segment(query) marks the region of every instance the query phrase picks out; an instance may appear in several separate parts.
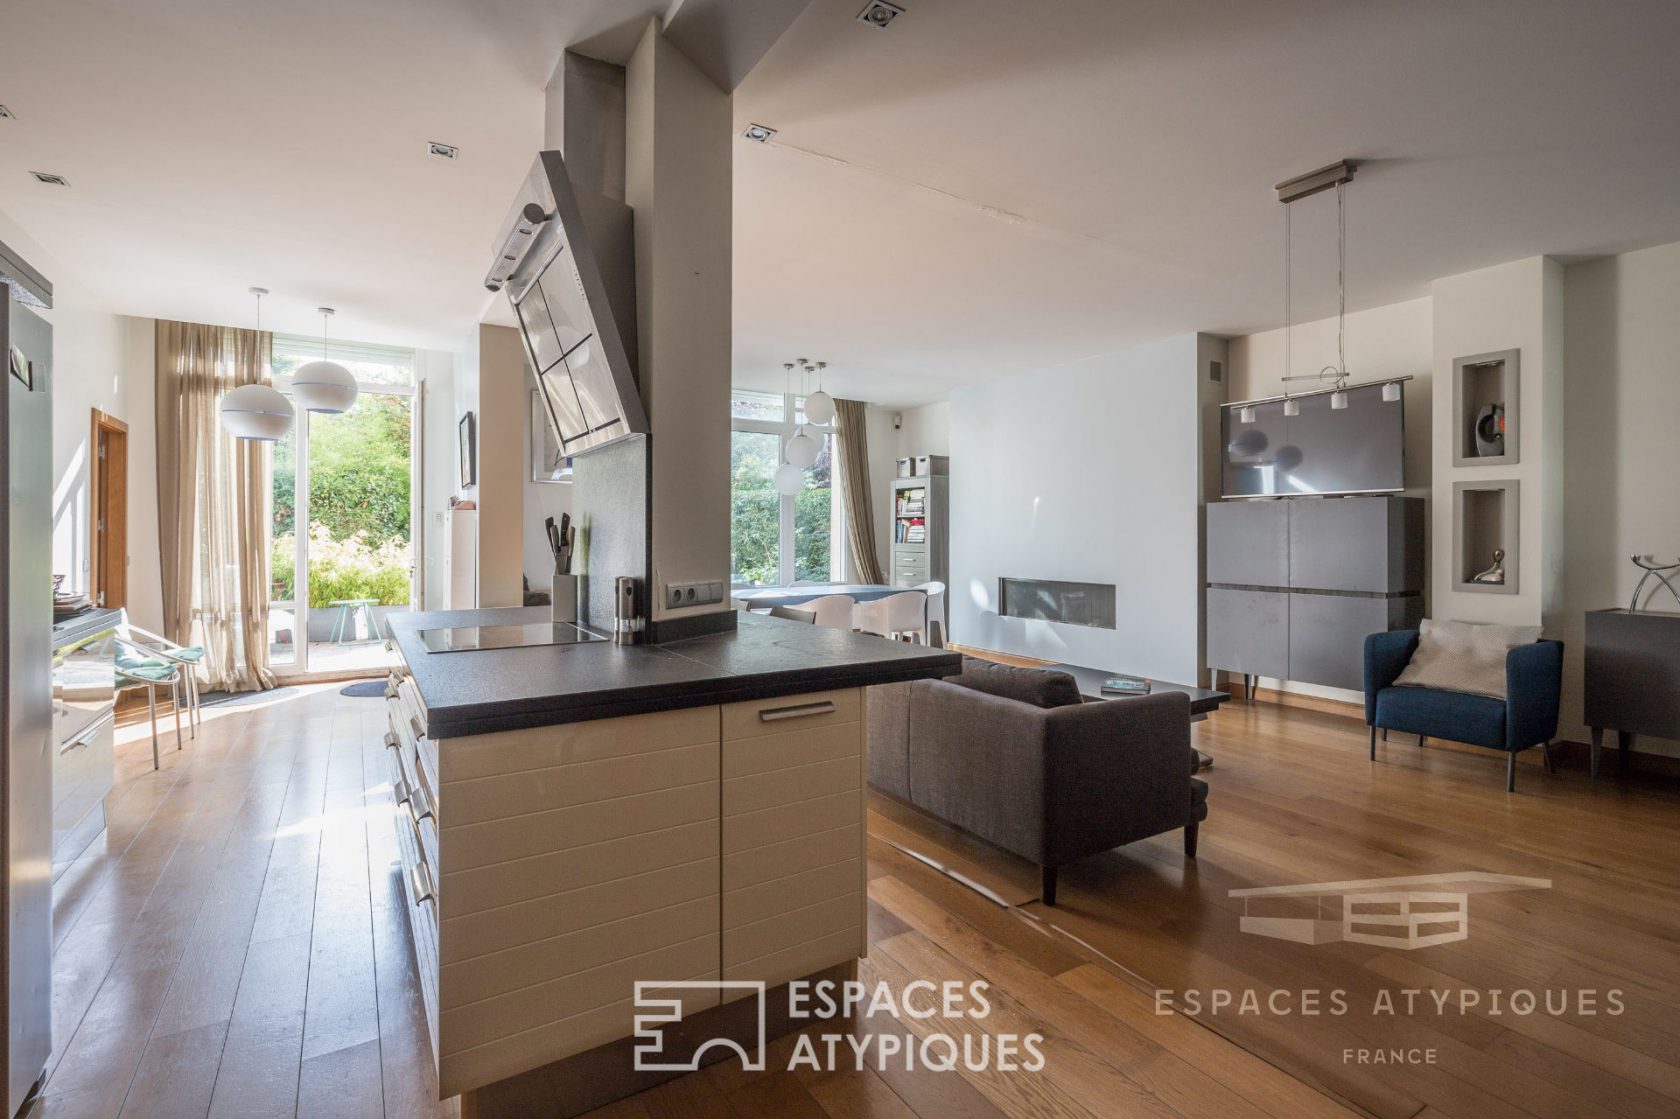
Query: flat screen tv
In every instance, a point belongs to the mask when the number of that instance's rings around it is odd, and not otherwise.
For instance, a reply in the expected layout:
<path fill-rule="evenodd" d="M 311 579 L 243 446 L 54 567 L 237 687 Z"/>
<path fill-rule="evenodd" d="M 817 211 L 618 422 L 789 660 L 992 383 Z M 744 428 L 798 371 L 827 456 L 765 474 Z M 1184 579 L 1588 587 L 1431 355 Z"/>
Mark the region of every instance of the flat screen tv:
<path fill-rule="evenodd" d="M 1252 405 L 1253 423 L 1241 423 L 1240 404 L 1222 407 L 1222 494 L 1227 498 L 1361 494 L 1401 492 L 1404 487 L 1404 383 L 1400 400 L 1384 401 L 1381 383 L 1347 389 L 1347 408 L 1333 409 L 1329 392 L 1296 397 L 1299 415 L 1286 416 L 1282 399 Z"/>

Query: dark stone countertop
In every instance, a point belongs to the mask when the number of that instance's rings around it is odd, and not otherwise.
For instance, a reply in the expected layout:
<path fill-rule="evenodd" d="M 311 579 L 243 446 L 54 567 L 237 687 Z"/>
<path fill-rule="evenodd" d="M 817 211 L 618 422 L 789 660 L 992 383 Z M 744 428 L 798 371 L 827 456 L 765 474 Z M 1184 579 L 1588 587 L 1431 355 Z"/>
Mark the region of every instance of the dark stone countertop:
<path fill-rule="evenodd" d="M 617 646 L 609 641 L 570 645 L 428 653 L 416 631 L 448 627 L 541 623 L 551 617 L 549 607 L 399 613 L 389 618 L 390 627 L 427 710 L 427 736 L 436 739 L 854 687 L 947 676 L 961 671 L 961 657 L 953 652 L 742 612 L 736 630 L 656 645 Z"/>

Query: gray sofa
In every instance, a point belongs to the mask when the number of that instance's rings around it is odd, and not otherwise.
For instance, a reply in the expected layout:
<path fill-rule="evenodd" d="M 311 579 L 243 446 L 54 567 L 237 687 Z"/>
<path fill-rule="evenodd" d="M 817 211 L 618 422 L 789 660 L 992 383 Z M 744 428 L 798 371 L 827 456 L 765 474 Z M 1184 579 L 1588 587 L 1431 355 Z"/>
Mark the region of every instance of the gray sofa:
<path fill-rule="evenodd" d="M 1173 691 L 1122 700 L 1083 702 L 1073 679 L 1061 672 L 1011 667 L 964 657 L 964 672 L 946 679 L 874 687 L 868 690 L 868 774 L 870 786 L 1041 866 L 1043 902 L 1054 905 L 1058 866 L 1140 839 L 1182 828 L 1186 856 L 1195 856 L 1198 823 L 1206 817 L 1206 783 L 1194 777 L 1188 697 Z"/>

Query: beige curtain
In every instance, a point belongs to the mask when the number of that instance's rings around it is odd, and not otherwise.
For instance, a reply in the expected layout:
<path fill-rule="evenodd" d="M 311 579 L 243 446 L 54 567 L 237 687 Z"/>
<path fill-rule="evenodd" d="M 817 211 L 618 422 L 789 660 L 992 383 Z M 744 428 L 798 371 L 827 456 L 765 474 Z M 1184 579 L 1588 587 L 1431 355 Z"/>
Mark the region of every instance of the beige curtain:
<path fill-rule="evenodd" d="M 847 542 L 858 582 L 880 584 L 885 582 L 876 551 L 874 510 L 870 491 L 868 449 L 864 402 L 836 399 L 837 425 L 836 441 L 839 447 Z"/>
<path fill-rule="evenodd" d="M 156 327 L 156 393 L 157 463 L 165 636 L 178 643 L 200 645 L 207 651 L 199 668 L 208 689 L 235 691 L 265 690 L 275 685 L 268 664 L 269 562 L 266 518 L 269 498 L 269 464 L 264 443 L 232 438 L 220 425 L 218 411 L 222 396 L 236 386 L 269 381 L 273 336 L 265 332 L 159 320 Z"/>

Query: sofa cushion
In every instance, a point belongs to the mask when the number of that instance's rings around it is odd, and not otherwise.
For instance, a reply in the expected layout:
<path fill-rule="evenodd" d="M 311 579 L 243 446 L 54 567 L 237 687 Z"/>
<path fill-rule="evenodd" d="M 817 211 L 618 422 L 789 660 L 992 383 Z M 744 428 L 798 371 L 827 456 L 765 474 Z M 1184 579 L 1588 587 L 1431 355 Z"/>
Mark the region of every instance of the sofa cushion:
<path fill-rule="evenodd" d="M 1499 749 L 1506 747 L 1506 704 L 1501 700 L 1452 691 L 1395 686 L 1383 689 L 1377 694 L 1375 726 L 1404 732 Z"/>
<path fill-rule="evenodd" d="M 1013 666 L 964 656 L 962 674 L 947 678 L 947 682 L 996 696 L 1044 708 L 1053 708 L 1082 703 L 1077 684 L 1069 674 L 1045 669 Z"/>
<path fill-rule="evenodd" d="M 1531 644 L 1540 638 L 1540 627 L 1480 624 L 1424 619 L 1420 626 L 1417 648 L 1395 682 L 1398 686 L 1431 688 L 1501 699 L 1507 698 L 1506 654 L 1513 646 Z"/>

